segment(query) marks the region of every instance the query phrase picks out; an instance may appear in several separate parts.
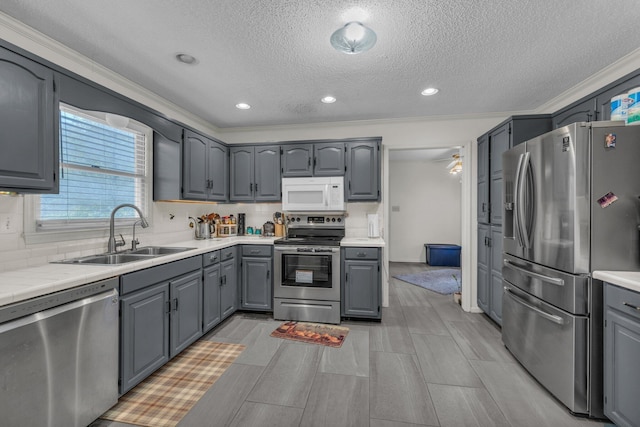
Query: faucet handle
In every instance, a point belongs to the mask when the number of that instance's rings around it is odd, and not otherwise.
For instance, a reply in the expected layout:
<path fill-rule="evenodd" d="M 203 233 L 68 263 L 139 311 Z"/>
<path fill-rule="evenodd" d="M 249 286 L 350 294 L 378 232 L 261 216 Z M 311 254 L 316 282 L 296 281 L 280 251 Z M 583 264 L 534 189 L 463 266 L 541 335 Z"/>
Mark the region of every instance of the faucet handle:
<path fill-rule="evenodd" d="M 115 246 L 117 247 L 124 246 L 126 243 L 124 238 L 122 234 L 119 234 L 121 239 L 120 241 L 116 241 Z"/>

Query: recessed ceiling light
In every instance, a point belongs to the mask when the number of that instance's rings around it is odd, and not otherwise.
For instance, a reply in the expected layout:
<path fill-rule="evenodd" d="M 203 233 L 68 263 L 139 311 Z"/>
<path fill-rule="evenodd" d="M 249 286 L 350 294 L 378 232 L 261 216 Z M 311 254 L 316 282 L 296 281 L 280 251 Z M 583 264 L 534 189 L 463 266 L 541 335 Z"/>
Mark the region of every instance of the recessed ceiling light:
<path fill-rule="evenodd" d="M 328 104 L 336 102 L 336 98 L 332 96 L 326 96 L 321 99 L 321 100 L 323 103 Z"/>
<path fill-rule="evenodd" d="M 436 88 L 426 88 L 420 93 L 425 96 L 430 96 L 435 94 L 439 92 L 440 91 Z"/>
<path fill-rule="evenodd" d="M 191 55 L 184 53 L 180 53 L 175 56 L 178 61 L 185 64 L 192 65 L 197 63 L 197 59 Z"/>
<path fill-rule="evenodd" d="M 238 103 L 237 105 L 236 103 L 236 108 L 243 110 L 247 110 L 251 108 L 251 106 L 249 104 L 245 103 Z"/>

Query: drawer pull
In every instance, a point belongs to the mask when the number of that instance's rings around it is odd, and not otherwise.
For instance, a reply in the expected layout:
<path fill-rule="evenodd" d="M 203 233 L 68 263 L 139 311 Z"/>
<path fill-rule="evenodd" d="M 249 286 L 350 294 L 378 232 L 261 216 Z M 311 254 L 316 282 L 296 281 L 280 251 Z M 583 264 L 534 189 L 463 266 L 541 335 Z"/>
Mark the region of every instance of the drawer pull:
<path fill-rule="evenodd" d="M 509 288 L 505 286 L 504 291 L 513 301 L 525 307 L 534 312 L 542 317 L 555 323 L 560 325 L 564 325 L 564 320 L 559 316 L 550 314 L 528 303 L 511 292 Z"/>
<path fill-rule="evenodd" d="M 364 252 L 358 252 L 357 255 L 357 257 L 366 257 L 366 253 Z"/>
<path fill-rule="evenodd" d="M 257 249 L 253 249 L 249 252 L 251 252 L 251 254 L 259 254 L 261 251 Z"/>
<path fill-rule="evenodd" d="M 626 302 L 623 302 L 623 306 L 624 305 L 631 308 L 636 310 L 639 311 L 640 311 L 640 307 L 630 304 Z"/>
<path fill-rule="evenodd" d="M 558 286 L 564 286 L 564 280 L 559 278 L 551 277 L 547 276 L 528 270 L 513 263 L 506 259 L 504 259 L 503 262 L 505 267 L 511 268 L 522 273 L 531 277 L 536 278 L 542 281 Z"/>

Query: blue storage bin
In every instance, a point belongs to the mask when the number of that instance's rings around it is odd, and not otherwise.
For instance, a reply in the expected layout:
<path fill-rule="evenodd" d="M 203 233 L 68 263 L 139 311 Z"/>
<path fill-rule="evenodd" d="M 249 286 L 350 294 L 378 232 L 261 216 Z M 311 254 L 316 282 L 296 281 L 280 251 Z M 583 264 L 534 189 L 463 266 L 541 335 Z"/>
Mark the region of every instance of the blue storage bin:
<path fill-rule="evenodd" d="M 457 245 L 443 244 L 425 244 L 426 252 L 426 263 L 432 266 L 445 266 L 460 267 L 460 256 L 461 246 Z"/>

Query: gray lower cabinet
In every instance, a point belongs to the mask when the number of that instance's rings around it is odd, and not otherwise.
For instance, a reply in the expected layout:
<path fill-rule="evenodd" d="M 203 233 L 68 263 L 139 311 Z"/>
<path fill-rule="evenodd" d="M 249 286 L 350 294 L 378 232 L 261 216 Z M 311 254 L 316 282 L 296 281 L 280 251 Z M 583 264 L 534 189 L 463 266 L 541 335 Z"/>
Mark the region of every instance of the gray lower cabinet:
<path fill-rule="evenodd" d="M 273 247 L 270 245 L 242 245 L 241 276 L 241 306 L 242 310 L 273 311 L 273 278 L 272 274 L 273 266 Z"/>
<path fill-rule="evenodd" d="M 485 313 L 489 313 L 489 306 L 490 302 L 489 298 L 490 292 L 489 286 L 490 282 L 491 254 L 489 243 L 490 235 L 490 226 L 486 224 L 478 224 L 478 240 L 477 263 L 477 304 Z"/>
<path fill-rule="evenodd" d="M 345 188 L 345 199 L 347 202 L 368 201 L 380 201 L 381 194 L 380 189 L 380 146 L 381 138 L 358 141 L 350 141 L 346 142 L 346 165 Z"/>
<path fill-rule="evenodd" d="M 346 317 L 354 317 L 376 319 L 381 319 L 381 248 L 350 247 L 341 249 L 342 265 L 341 290 L 341 316 Z"/>
<path fill-rule="evenodd" d="M 238 308 L 238 271 L 236 254 L 236 247 L 221 249 L 220 278 L 221 282 L 220 291 L 220 302 L 221 320 L 225 319 L 235 312 Z"/>
<path fill-rule="evenodd" d="M 208 258 L 216 258 L 215 262 L 210 265 L 204 265 L 203 274 L 203 333 L 205 333 L 214 327 L 222 321 L 221 312 L 221 301 L 220 297 L 222 284 L 220 272 L 219 251 L 214 252 L 203 255 L 203 265 Z"/>
<path fill-rule="evenodd" d="M 638 405 L 638 396 L 640 392 L 640 369 L 638 369 L 638 360 L 640 360 L 640 294 L 605 282 L 604 347 L 604 414 L 619 427 L 635 427 L 640 426 L 640 405 Z"/>
<path fill-rule="evenodd" d="M 281 200 L 280 150 L 280 146 L 235 146 L 230 148 L 230 200 L 236 202 L 249 202 L 254 201 L 258 202 L 277 201 Z"/>
<path fill-rule="evenodd" d="M 202 335 L 202 286 L 201 257 L 197 256 L 126 274 L 120 277 L 121 310 L 120 327 L 120 393 L 123 394 L 148 376 Z"/>
<path fill-rule="evenodd" d="M 0 110 L 0 148 L 2 152 L 0 159 L 0 191 L 18 191 L 24 193 L 58 193 L 58 156 L 59 120 L 57 96 L 54 90 L 54 72 L 49 68 L 0 47 L 0 75 L 1 101 L 3 106 Z"/>

